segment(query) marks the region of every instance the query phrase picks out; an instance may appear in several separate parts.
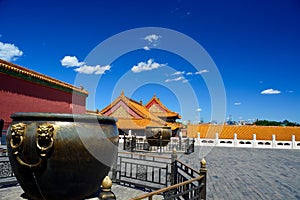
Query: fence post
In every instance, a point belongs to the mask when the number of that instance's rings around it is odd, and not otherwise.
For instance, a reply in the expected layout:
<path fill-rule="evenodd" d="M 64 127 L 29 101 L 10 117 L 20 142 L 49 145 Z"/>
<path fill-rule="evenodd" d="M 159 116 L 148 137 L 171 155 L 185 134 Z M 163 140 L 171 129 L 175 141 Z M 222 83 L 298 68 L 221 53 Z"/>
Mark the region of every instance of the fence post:
<path fill-rule="evenodd" d="M 238 134 L 234 133 L 234 147 L 237 147 L 238 143 L 237 139 L 237 135 Z"/>
<path fill-rule="evenodd" d="M 200 146 L 201 145 L 201 141 L 200 143 L 201 139 L 200 136 L 200 132 L 198 132 L 197 135 L 197 145 Z"/>
<path fill-rule="evenodd" d="M 177 170 L 176 165 L 177 155 L 176 148 L 174 148 L 171 155 L 171 185 L 173 185 L 177 183 Z"/>
<path fill-rule="evenodd" d="M 253 134 L 253 138 L 252 145 L 254 148 L 258 145 L 256 145 L 257 143 L 256 138 L 256 134 Z"/>
<path fill-rule="evenodd" d="M 162 135 L 160 135 L 160 155 L 162 152 Z"/>
<path fill-rule="evenodd" d="M 136 134 L 132 135 L 131 140 L 131 151 L 132 153 L 135 149 L 136 151 L 136 135 L 134 135 Z"/>
<path fill-rule="evenodd" d="M 189 138 L 186 138 L 185 143 L 185 151 L 188 155 L 189 151 L 189 144 L 190 146 Z"/>
<path fill-rule="evenodd" d="M 292 141 L 291 148 L 294 149 L 296 148 L 295 135 L 292 135 Z"/>
<path fill-rule="evenodd" d="M 217 133 L 215 133 L 215 145 L 218 145 L 219 139 L 219 134 Z"/>
<path fill-rule="evenodd" d="M 207 173 L 206 162 L 204 158 L 203 158 L 200 163 L 201 166 L 200 171 L 200 175 L 204 175 L 204 177 L 202 181 L 201 180 L 201 184 L 203 184 L 203 186 L 200 192 L 200 199 L 202 199 L 206 200 L 206 183 Z"/>
<path fill-rule="evenodd" d="M 195 139 L 193 137 L 192 144 L 192 152 L 196 151 L 194 150 L 195 148 Z"/>
<path fill-rule="evenodd" d="M 117 173 L 118 159 L 118 152 L 115 159 L 115 160 L 112 167 L 113 167 L 112 170 L 112 181 L 115 182 L 117 181 Z"/>
<path fill-rule="evenodd" d="M 123 139 L 123 150 L 126 150 L 126 137 L 124 132 Z"/>
<path fill-rule="evenodd" d="M 111 191 L 112 183 L 111 178 L 110 180 L 109 176 L 107 176 L 103 179 L 102 184 L 102 193 L 101 191 L 98 197 L 98 199 L 103 200 L 116 200 L 116 198 L 115 194 Z"/>
<path fill-rule="evenodd" d="M 272 147 L 275 148 L 276 148 L 276 135 L 274 133 L 272 136 Z"/>
<path fill-rule="evenodd" d="M 181 150 L 182 146 L 181 142 L 182 144 L 182 132 L 180 130 L 179 135 L 179 150 Z"/>

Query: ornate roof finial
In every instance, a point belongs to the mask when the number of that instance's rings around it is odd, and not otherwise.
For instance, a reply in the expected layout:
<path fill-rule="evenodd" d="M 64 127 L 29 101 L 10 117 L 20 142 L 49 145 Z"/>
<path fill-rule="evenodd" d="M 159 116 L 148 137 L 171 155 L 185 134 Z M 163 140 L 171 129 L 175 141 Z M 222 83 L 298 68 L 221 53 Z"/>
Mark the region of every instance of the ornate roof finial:
<path fill-rule="evenodd" d="M 206 168 L 206 162 L 205 158 L 202 158 L 201 163 L 200 161 L 201 168 Z"/>
<path fill-rule="evenodd" d="M 121 96 L 125 96 L 124 93 L 124 89 L 122 89 Z"/>

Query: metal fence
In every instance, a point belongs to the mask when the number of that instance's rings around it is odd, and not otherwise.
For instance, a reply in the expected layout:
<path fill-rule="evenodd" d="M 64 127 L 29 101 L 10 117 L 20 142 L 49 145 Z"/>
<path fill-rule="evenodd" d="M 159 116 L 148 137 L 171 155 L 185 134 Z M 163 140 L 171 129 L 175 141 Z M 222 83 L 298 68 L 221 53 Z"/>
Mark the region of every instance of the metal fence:
<path fill-rule="evenodd" d="M 167 145 L 163 146 L 162 144 L 168 142 L 165 140 L 160 139 L 156 139 L 157 141 L 157 146 L 150 146 L 146 138 L 137 138 L 134 136 L 126 136 L 124 135 L 122 139 L 123 139 L 123 150 L 128 151 L 134 152 L 135 151 L 146 151 L 163 153 L 164 152 L 171 152 L 175 149 L 181 152 L 184 152 L 188 154 L 194 152 L 194 147 L 195 141 L 194 139 L 186 138 L 171 138 Z"/>
<path fill-rule="evenodd" d="M 180 200 L 201 199 L 206 199 L 206 179 L 207 173 L 206 164 L 204 160 L 201 163 L 201 169 L 198 171 L 192 168 L 178 160 L 175 152 L 171 153 L 171 158 L 167 158 L 164 160 L 170 163 L 165 163 L 171 167 L 166 168 L 171 170 L 167 172 L 167 181 L 165 186 L 160 185 L 164 187 L 156 188 L 152 188 L 152 191 L 149 191 L 149 193 L 141 195 L 137 197 L 133 198 L 134 200 L 145 199 L 151 199 L 155 196 L 159 196 L 163 199 L 170 200 L 176 199 Z M 158 169 L 155 174 L 151 173 L 150 172 L 150 176 L 155 177 L 163 176 Z M 143 155 L 139 161 L 141 163 L 147 160 L 148 155 Z M 130 183 L 133 185 L 135 184 L 133 179 L 130 180 L 134 183 Z M 157 162 L 153 163 L 155 167 Z M 144 173 L 148 173 L 145 170 Z M 154 160 L 153 156 L 149 156 L 153 158 Z M 148 187 L 146 182 L 146 187 Z"/>
<path fill-rule="evenodd" d="M 171 164 L 171 157 L 155 156 L 142 154 L 123 152 L 118 152 L 118 158 L 117 162 L 116 169 L 113 173 L 113 181 L 119 184 L 137 188 L 142 189 L 146 191 L 150 191 L 155 190 L 168 186 L 170 183 L 171 167 L 170 162 Z"/>

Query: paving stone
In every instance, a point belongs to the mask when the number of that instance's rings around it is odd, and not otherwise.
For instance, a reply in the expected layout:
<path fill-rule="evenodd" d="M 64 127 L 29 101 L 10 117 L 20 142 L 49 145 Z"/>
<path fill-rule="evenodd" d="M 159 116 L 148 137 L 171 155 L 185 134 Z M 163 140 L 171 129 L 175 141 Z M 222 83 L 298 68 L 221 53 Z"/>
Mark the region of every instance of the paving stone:
<path fill-rule="evenodd" d="M 204 151 L 209 153 L 204 154 L 207 163 L 208 173 L 207 184 L 208 182 L 207 197 L 209 199 L 299 199 L 300 193 L 300 168 L 298 167 L 300 163 L 300 151 L 296 150 L 280 149 L 260 149 L 217 147 L 206 149 L 203 147 L 196 147 L 195 150 L 194 155 L 181 155 L 180 158 L 195 168 L 199 169 L 200 164 L 194 161 L 198 158 L 199 163 Z M 191 162 L 189 159 L 195 159 Z"/>

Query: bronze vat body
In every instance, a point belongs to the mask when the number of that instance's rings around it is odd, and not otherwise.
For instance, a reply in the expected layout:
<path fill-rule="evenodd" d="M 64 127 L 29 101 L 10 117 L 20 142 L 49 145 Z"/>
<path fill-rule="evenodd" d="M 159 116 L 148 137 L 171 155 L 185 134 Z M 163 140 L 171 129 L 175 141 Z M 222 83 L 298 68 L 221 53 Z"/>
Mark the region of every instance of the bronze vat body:
<path fill-rule="evenodd" d="M 7 136 L 7 146 L 9 158 L 14 173 L 20 185 L 27 196 L 31 199 L 44 199 L 48 200 L 59 199 L 82 199 L 91 196 L 100 188 L 102 181 L 109 171 L 112 164 L 117 156 L 118 134 L 118 130 L 116 126 L 116 121 L 114 118 L 91 115 L 48 113 L 17 113 L 10 115 L 13 120 Z"/>
<path fill-rule="evenodd" d="M 172 132 L 171 127 L 163 126 L 159 127 L 151 126 L 147 126 L 146 129 L 146 136 L 147 142 L 148 142 L 150 146 L 166 146 L 170 141 L 171 135 L 172 137 Z"/>

